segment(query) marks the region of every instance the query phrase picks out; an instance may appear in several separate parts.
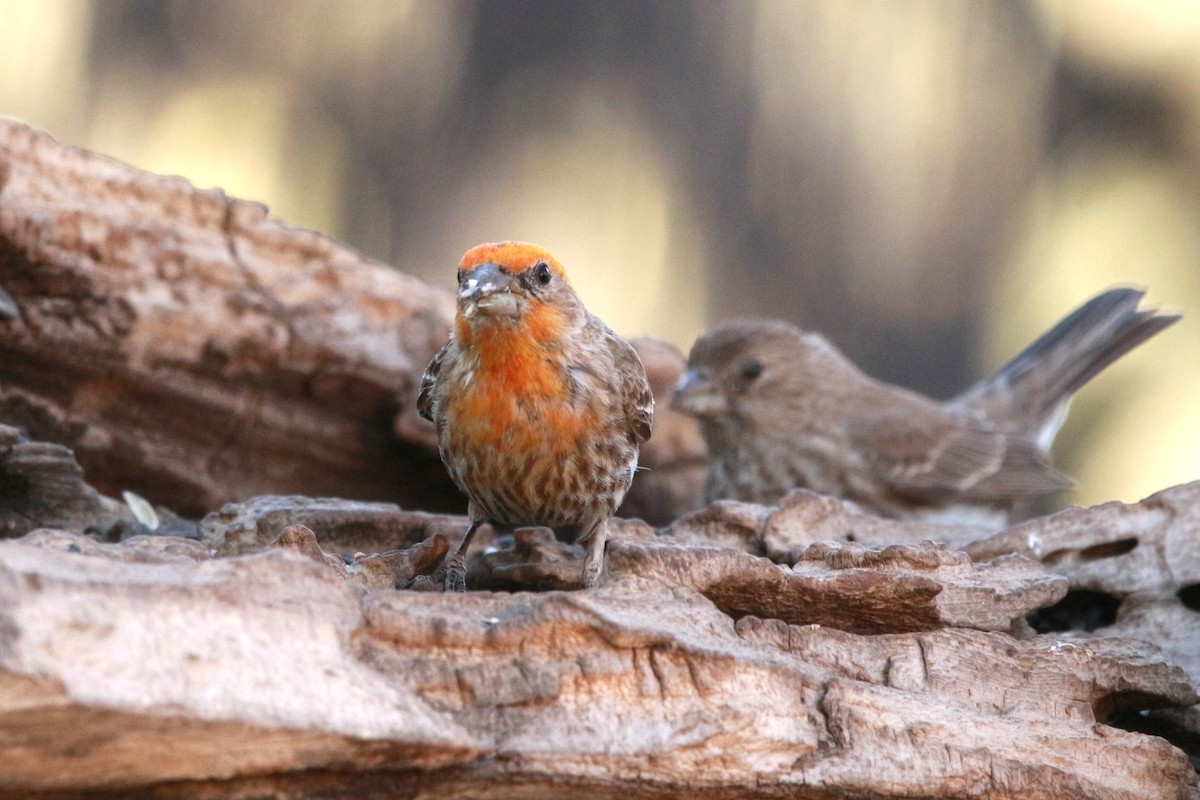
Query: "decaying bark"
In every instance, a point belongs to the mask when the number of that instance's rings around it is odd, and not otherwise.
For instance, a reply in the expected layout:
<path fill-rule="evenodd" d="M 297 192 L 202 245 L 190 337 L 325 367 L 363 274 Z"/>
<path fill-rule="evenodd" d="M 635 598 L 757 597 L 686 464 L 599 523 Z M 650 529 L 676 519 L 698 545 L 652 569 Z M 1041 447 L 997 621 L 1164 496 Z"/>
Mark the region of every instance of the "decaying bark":
<path fill-rule="evenodd" d="M 301 772 L 400 773 L 418 795 L 468 788 L 495 796 L 547 796 L 571 786 L 595 795 L 688 786 L 697 797 L 752 796 L 971 797 L 986 785 L 991 797 L 1199 797 L 1186 757 L 1163 740 L 1096 725 L 1119 710 L 1190 705 L 1196 697 L 1183 670 L 1165 664 L 1151 645 L 1107 638 L 1068 644 L 1052 636 L 1018 640 L 1002 632 L 950 626 L 927 611 L 937 589 L 954 592 L 966 573 L 995 593 L 972 604 L 984 620 L 1000 595 L 1008 602 L 1002 628 L 1046 600 L 1046 586 L 1066 588 L 1022 558 L 994 565 L 949 564 L 933 546 L 895 547 L 887 557 L 853 546 L 849 558 L 822 547 L 795 572 L 747 554 L 662 541 L 613 542 L 606 586 L 591 592 L 428 594 L 370 589 L 320 552 L 291 544 L 240 557 L 214 558 L 197 541 L 139 536 L 114 546 L 67 533 L 38 532 L 0 545 L 0 601 L 8 634 L 0 665 L 0 772 L 23 791 L 86 787 L 114 791 L 144 784 L 227 778 L 228 796 L 250 796 L 263 786 L 245 776 Z M 883 605 L 903 632 L 855 633 Z M 796 579 L 782 620 L 774 589 Z M 170 759 L 144 757 L 155 739 Z M 826 586 L 810 579 L 821 563 Z M 189 796 L 185 783 L 165 795 Z"/>
<path fill-rule="evenodd" d="M 1109 503 L 1090 509 L 1069 509 L 1043 519 L 1031 521 L 967 547 L 975 559 L 988 559 L 1000 552 L 1017 552 L 1039 560 L 1049 569 L 1070 578 L 1071 594 L 1059 605 L 1038 613 L 1039 629 L 1052 630 L 1065 639 L 1082 639 L 1097 631 L 1105 635 L 1133 637 L 1155 642 L 1171 662 L 1184 668 L 1197 686 L 1200 680 L 1200 481 L 1157 493 L 1138 504 Z M 1123 721 L 1124 726 L 1158 733 L 1183 743 L 1200 764 L 1200 706 L 1189 709 L 1153 712 Z"/>
<path fill-rule="evenodd" d="M 102 496 L 84 480 L 84 473 L 70 449 L 61 445 L 32 440 L 16 428 L 0 424 L 0 536 L 18 536 L 38 527 L 48 526 L 82 530 L 93 525 L 107 526 L 132 516 L 122 506 Z"/>
<path fill-rule="evenodd" d="M 434 453 L 394 441 L 389 420 L 402 398 L 413 394 L 424 366 L 445 338 L 453 305 L 449 294 L 363 258 L 328 238 L 268 221 L 265 207 L 141 172 L 56 142 L 15 122 L 0 120 L 0 283 L 15 300 L 19 316 L 0 324 L 0 417 L 39 438 L 71 446 L 99 488 L 111 495 L 127 488 L 184 512 L 203 513 L 233 498 L 279 490 L 358 497 L 453 499 Z"/>
<path fill-rule="evenodd" d="M 262 207 L 129 169 L 0 119 L 0 534 L 0 578 L 0 797 L 126 797 L 132 790 L 163 798 L 473 796 L 524 797 L 1197 798 L 1200 787 L 1187 755 L 1199 756 L 1200 612 L 1200 484 L 1176 487 L 1139 504 L 1074 509 L 990 536 L 968 528 L 883 520 L 843 502 L 798 490 L 773 507 L 723 501 L 697 511 L 704 469 L 698 431 L 661 402 L 682 365 L 682 355 L 658 342 L 638 342 L 660 402 L 656 433 L 626 509 L 653 521 L 614 520 L 602 587 L 578 592 L 580 549 L 539 528 L 500 537 L 485 526 L 470 557 L 467 595 L 415 592 L 465 530 L 465 518 L 429 512 L 462 506 L 437 462 L 431 429 L 411 409 L 422 367 L 447 334 L 451 295 L 361 258 L 326 238 L 266 221 Z M 130 488 L 159 504 L 155 517 L 111 498 Z"/>

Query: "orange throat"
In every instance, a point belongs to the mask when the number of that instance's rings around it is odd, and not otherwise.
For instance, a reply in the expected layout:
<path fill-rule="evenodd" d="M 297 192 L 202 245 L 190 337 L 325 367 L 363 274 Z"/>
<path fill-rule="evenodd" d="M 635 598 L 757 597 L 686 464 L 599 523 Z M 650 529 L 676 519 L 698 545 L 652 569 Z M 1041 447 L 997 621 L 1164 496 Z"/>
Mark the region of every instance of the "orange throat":
<path fill-rule="evenodd" d="M 514 391 L 522 391 L 538 395 L 556 395 L 566 390 L 563 379 L 553 362 L 561 348 L 566 323 L 565 314 L 551 305 L 535 304 L 517 320 L 478 318 L 474 323 L 460 312 L 456 318 L 456 335 L 465 353 L 471 356 L 485 379 L 498 380 Z"/>
<path fill-rule="evenodd" d="M 461 317 L 457 324 L 459 342 L 475 369 L 474 381 L 481 387 L 493 387 L 497 390 L 538 396 L 557 395 L 566 387 L 548 357 L 547 348 L 531 336 L 522 324 L 499 321 L 473 325 Z"/>
<path fill-rule="evenodd" d="M 458 405 L 459 433 L 477 445 L 497 446 L 502 442 L 533 451 L 565 451 L 577 445 L 581 433 L 591 421 L 593 414 L 588 408 L 576 408 L 571 402 L 571 385 L 561 362 L 561 335 L 566 325 L 562 313 L 552 307 L 530 310 L 521 320 L 490 320 L 473 323 L 460 315 L 456 322 L 456 337 L 473 368 L 470 391 L 462 393 Z"/>

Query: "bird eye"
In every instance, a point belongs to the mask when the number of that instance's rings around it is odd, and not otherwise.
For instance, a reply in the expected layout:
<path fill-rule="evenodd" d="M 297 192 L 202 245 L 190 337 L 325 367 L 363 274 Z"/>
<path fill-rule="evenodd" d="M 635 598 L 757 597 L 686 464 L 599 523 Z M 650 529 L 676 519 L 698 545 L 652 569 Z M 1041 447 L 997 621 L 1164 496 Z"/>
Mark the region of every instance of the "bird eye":
<path fill-rule="evenodd" d="M 536 264 L 534 268 L 534 276 L 538 282 L 544 285 L 549 284 L 552 278 L 551 271 L 547 263 L 543 261 Z"/>
<path fill-rule="evenodd" d="M 759 377 L 762 373 L 764 368 L 762 363 L 757 359 L 753 358 L 749 358 L 742 362 L 741 369 L 742 378 L 748 381 L 752 381 Z"/>
<path fill-rule="evenodd" d="M 456 279 L 457 283 L 461 284 L 465 276 L 466 272 L 464 269 L 461 268 L 457 270 L 457 274 Z"/>

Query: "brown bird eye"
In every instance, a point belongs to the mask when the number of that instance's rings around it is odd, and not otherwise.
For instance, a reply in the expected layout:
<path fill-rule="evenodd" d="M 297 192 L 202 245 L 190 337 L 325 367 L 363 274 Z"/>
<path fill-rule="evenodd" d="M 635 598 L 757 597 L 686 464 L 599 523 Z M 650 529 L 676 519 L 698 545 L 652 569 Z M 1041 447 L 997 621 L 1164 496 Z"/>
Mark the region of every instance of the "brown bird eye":
<path fill-rule="evenodd" d="M 763 371 L 763 365 L 758 359 L 750 358 L 744 361 L 741 366 L 741 374 L 744 379 L 748 381 L 752 381 L 761 375 Z"/>
<path fill-rule="evenodd" d="M 547 262 L 539 262 L 534 269 L 534 274 L 537 281 L 543 285 L 549 284 L 551 280 L 551 272 Z"/>

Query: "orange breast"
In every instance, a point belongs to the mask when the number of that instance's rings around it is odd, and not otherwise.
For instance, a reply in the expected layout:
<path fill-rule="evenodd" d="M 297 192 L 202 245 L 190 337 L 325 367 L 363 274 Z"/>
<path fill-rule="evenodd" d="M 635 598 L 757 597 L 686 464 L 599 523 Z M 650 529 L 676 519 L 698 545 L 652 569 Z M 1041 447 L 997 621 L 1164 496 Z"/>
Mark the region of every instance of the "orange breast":
<path fill-rule="evenodd" d="M 489 326 L 467 332 L 464 350 L 472 356 L 452 378 L 443 408 L 442 448 L 454 480 L 492 517 L 504 522 L 557 525 L 574 523 L 571 509 L 564 503 L 568 494 L 577 505 L 580 495 L 593 494 L 590 457 L 606 427 L 603 410 L 574 398 L 570 377 L 555 350 L 534 337 L 545 331 L 527 324 L 523 326 Z"/>
<path fill-rule="evenodd" d="M 475 371 L 467 391 L 449 396 L 446 406 L 449 435 L 461 441 L 463 446 L 475 449 L 493 449 L 502 447 L 507 451 L 523 453 L 531 457 L 550 457 L 567 452 L 576 447 L 581 435 L 597 423 L 595 411 L 586 406 L 576 407 L 571 403 L 570 389 L 566 376 L 549 364 L 503 364 L 495 369 L 480 368 Z"/>
<path fill-rule="evenodd" d="M 458 320 L 457 332 L 472 371 L 450 395 L 449 411 L 458 421 L 471 444 L 485 446 L 503 443 L 533 452 L 560 453 L 570 448 L 581 432 L 596 421 L 594 412 L 585 406 L 576 409 L 571 400 L 571 388 L 558 344 L 564 324 L 560 313 L 552 307 L 540 306 L 530 310 L 517 325 L 493 324 L 473 328 L 463 319 Z"/>

